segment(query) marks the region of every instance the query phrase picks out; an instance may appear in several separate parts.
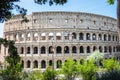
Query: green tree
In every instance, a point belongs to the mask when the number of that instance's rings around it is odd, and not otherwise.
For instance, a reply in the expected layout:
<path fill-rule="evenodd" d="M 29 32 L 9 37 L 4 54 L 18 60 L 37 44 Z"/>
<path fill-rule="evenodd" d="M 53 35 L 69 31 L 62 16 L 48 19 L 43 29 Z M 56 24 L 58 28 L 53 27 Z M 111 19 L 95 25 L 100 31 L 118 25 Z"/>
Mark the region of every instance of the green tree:
<path fill-rule="evenodd" d="M 4 39 L 0 38 L 0 46 L 3 45 L 7 48 L 8 48 L 8 55 L 9 53 L 8 57 L 7 55 L 5 59 L 8 64 L 5 70 L 3 70 L 1 75 L 3 79 L 4 80 L 20 80 L 21 73 L 22 69 L 20 62 L 20 58 L 17 52 L 17 48 L 13 45 L 15 44 L 14 41 Z"/>
<path fill-rule="evenodd" d="M 77 69 L 81 75 L 82 76 L 82 80 L 95 80 L 95 75 L 98 68 L 97 67 L 94 63 L 93 61 L 86 61 L 81 64 L 78 64 Z"/>
<path fill-rule="evenodd" d="M 66 80 L 73 80 L 77 75 L 78 74 L 77 69 L 77 62 L 76 62 L 72 59 L 67 59 L 65 63 L 64 61 L 64 64 L 63 64 L 61 69 L 62 71 L 65 76 Z"/>

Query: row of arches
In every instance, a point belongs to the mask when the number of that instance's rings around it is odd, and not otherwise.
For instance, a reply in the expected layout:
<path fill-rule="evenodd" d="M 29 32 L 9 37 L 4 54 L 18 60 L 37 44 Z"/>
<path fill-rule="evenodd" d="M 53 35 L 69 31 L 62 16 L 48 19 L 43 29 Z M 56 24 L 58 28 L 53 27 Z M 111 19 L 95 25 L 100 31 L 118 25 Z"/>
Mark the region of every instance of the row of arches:
<path fill-rule="evenodd" d="M 22 60 L 21 63 L 22 61 L 22 67 L 25 68 L 25 64 L 27 69 L 28 68 L 32 68 L 30 67 L 35 68 L 39 68 L 39 66 L 40 65 L 41 65 L 40 68 L 46 68 L 48 62 L 48 66 L 53 66 L 54 64 L 53 60 L 50 60 L 47 62 L 44 60 L 41 61 L 40 64 L 39 63 L 37 60 L 33 61 L 33 63 L 29 60 L 26 61 L 26 63 Z M 55 64 L 56 64 L 56 68 L 60 68 L 62 64 L 62 60 L 57 60 Z"/>
<path fill-rule="evenodd" d="M 26 49 L 26 53 L 28 54 L 33 53 L 34 54 L 38 54 L 38 50 L 40 54 L 41 52 L 41 54 L 50 53 L 48 54 L 54 53 L 58 54 L 65 53 L 63 54 L 71 53 L 75 53 L 73 54 L 80 53 L 90 53 L 96 50 L 100 50 L 98 51 L 105 53 L 110 52 L 108 53 L 115 52 L 119 52 L 120 50 L 118 47 L 114 46 L 115 47 L 111 46 L 98 46 L 100 47 L 95 46 L 91 47 L 92 46 L 85 46 L 87 47 L 82 46 L 78 47 L 74 46 L 71 47 L 67 46 L 62 47 L 60 46 L 55 47 L 51 46 L 47 47 L 43 46 L 39 49 L 37 46 L 32 48 L 30 47 L 26 47 L 28 48 L 22 47 L 20 49 L 20 53 L 23 54 L 25 53 L 25 49 Z"/>
<path fill-rule="evenodd" d="M 64 40 L 70 40 L 70 35 L 72 39 L 75 40 L 96 40 L 111 41 L 118 41 L 118 36 L 116 35 L 107 34 L 103 34 L 99 33 L 100 34 L 94 33 L 80 33 L 72 32 L 74 33 L 66 32 L 62 32 L 64 33 L 59 32 L 55 33 L 51 32 L 49 33 L 40 33 L 42 34 L 34 33 L 21 34 L 17 34 L 14 36 L 15 40 L 21 39 L 22 41 L 25 37 L 27 41 L 28 40 L 32 40 L 30 39 L 33 38 L 33 40 L 38 40 L 39 37 L 39 40 L 46 40 L 46 39 L 50 40 L 54 39 L 58 40 L 62 40 L 62 37 L 64 37 Z"/>

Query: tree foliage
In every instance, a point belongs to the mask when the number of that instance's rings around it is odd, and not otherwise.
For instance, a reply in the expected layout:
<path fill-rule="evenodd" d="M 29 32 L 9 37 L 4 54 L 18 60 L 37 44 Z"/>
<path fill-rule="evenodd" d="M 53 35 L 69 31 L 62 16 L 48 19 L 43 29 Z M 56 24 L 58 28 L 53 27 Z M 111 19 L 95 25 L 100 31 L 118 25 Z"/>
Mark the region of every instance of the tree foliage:
<path fill-rule="evenodd" d="M 18 54 L 17 52 L 17 48 L 14 46 L 15 42 L 13 41 L 0 38 L 0 47 L 2 45 L 6 47 L 7 49 L 8 47 L 8 51 L 9 55 L 5 57 L 6 63 L 8 64 L 5 70 L 2 71 L 1 75 L 3 79 L 4 80 L 20 80 L 20 77 L 22 69 L 20 62 L 20 58 L 21 59 Z"/>

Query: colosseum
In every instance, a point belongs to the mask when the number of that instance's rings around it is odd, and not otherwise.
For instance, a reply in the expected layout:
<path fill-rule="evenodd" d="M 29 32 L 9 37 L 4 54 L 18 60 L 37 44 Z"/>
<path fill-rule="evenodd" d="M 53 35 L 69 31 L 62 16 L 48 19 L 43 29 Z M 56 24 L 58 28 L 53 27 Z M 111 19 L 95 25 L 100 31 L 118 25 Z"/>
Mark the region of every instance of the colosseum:
<path fill-rule="evenodd" d="M 104 53 L 105 58 L 115 57 L 116 59 L 120 59 L 120 51 L 118 34 L 117 29 L 117 20 L 113 18 L 106 16 L 88 13 L 80 12 L 67 12 L 57 11 L 55 12 L 34 12 L 31 14 L 26 16 L 29 21 L 30 22 L 23 22 L 23 19 L 21 15 L 17 15 L 13 16 L 10 20 L 6 21 L 4 27 L 4 38 L 8 39 L 9 40 L 15 40 L 15 44 L 18 50 L 19 55 L 21 56 L 22 60 L 21 60 L 23 68 L 26 70 L 30 70 L 37 69 L 45 70 L 48 66 L 52 66 L 54 62 L 54 68 L 57 69 L 60 67 L 59 64 L 60 63 L 62 64 L 66 59 L 67 58 L 71 58 L 75 60 L 79 60 L 81 58 L 85 58 L 96 50 L 98 50 L 102 53 Z M 7 56 L 7 50 L 8 49 L 4 48 L 4 56 Z"/>

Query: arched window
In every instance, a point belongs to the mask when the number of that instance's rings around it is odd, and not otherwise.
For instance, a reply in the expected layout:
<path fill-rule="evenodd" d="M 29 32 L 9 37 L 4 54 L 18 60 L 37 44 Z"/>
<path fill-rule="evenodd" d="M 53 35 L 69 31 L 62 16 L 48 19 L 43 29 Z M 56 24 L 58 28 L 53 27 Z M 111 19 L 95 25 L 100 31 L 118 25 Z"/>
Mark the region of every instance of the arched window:
<path fill-rule="evenodd" d="M 62 53 L 62 48 L 59 46 L 57 46 L 56 51 L 56 53 Z"/>
<path fill-rule="evenodd" d="M 77 53 L 77 49 L 76 46 L 73 46 L 72 49 L 72 53 Z"/>
<path fill-rule="evenodd" d="M 45 54 L 46 53 L 46 49 L 43 45 L 41 48 L 41 54 Z"/>
<path fill-rule="evenodd" d="M 69 40 L 69 33 L 68 32 L 64 32 L 64 38 L 65 40 Z"/>
<path fill-rule="evenodd" d="M 62 61 L 61 60 L 57 60 L 57 65 L 56 66 L 57 68 L 61 68 L 62 66 Z"/>
<path fill-rule="evenodd" d="M 24 67 L 24 61 L 22 59 L 21 63 L 23 69 Z"/>
<path fill-rule="evenodd" d="M 38 68 L 38 61 L 36 59 L 34 62 L 34 68 Z"/>
<path fill-rule="evenodd" d="M 46 33 L 42 33 L 41 36 L 41 40 L 45 40 L 46 38 Z"/>
<path fill-rule="evenodd" d="M 93 50 L 94 52 L 97 48 L 95 45 L 93 48 Z"/>
<path fill-rule="evenodd" d="M 107 52 L 107 48 L 108 47 L 104 46 L 104 52 Z"/>
<path fill-rule="evenodd" d="M 38 47 L 34 47 L 34 54 L 37 54 L 38 52 Z"/>
<path fill-rule="evenodd" d="M 49 66 L 52 66 L 53 65 L 53 61 L 51 60 L 49 60 Z"/>
<path fill-rule="evenodd" d="M 113 52 L 116 52 L 116 47 L 113 47 Z"/>
<path fill-rule="evenodd" d="M 29 41 L 31 36 L 29 32 L 26 37 L 26 41 L 27 39 Z"/>
<path fill-rule="evenodd" d="M 96 40 L 96 36 L 95 32 L 92 36 L 92 39 L 95 40 Z"/>
<path fill-rule="evenodd" d="M 99 46 L 99 51 L 102 52 L 102 48 L 103 47 Z"/>
<path fill-rule="evenodd" d="M 61 40 L 61 33 L 56 33 L 56 40 Z"/>
<path fill-rule="evenodd" d="M 118 37 L 116 35 L 116 41 L 118 41 Z"/>
<path fill-rule="evenodd" d="M 104 41 L 107 41 L 107 36 L 108 35 L 104 34 Z"/>
<path fill-rule="evenodd" d="M 102 35 L 100 33 L 98 36 L 98 40 L 102 40 Z"/>
<path fill-rule="evenodd" d="M 77 38 L 76 33 L 72 33 L 72 39 L 76 39 Z"/>
<path fill-rule="evenodd" d="M 47 61 L 43 60 L 41 62 L 41 68 L 46 68 L 46 62 Z"/>
<path fill-rule="evenodd" d="M 34 35 L 32 36 L 34 36 L 33 40 L 37 41 L 38 39 L 38 33 L 34 33 Z"/>
<path fill-rule="evenodd" d="M 69 53 L 69 48 L 70 47 L 66 46 L 64 48 L 64 53 Z"/>
<path fill-rule="evenodd" d="M 22 46 L 21 48 L 21 54 L 25 53 L 24 52 L 24 48 Z"/>
<path fill-rule="evenodd" d="M 90 40 L 90 34 L 88 32 L 86 35 L 86 40 Z"/>
<path fill-rule="evenodd" d="M 51 45 L 49 48 L 49 53 L 54 53 L 53 47 Z"/>
<path fill-rule="evenodd" d="M 111 41 L 111 35 L 108 35 L 108 41 Z"/>
<path fill-rule="evenodd" d="M 80 46 L 80 53 L 84 53 L 84 47 L 82 46 Z"/>
<path fill-rule="evenodd" d="M 112 37 L 113 42 L 114 40 L 115 42 L 114 38 L 114 34 Z"/>
<path fill-rule="evenodd" d="M 79 40 L 83 40 L 84 36 L 84 34 L 83 33 L 79 33 Z"/>
<path fill-rule="evenodd" d="M 27 68 L 30 68 L 31 64 L 31 63 L 28 59 L 27 64 Z"/>
<path fill-rule="evenodd" d="M 90 48 L 91 47 L 87 46 L 87 53 L 90 53 Z"/>
<path fill-rule="evenodd" d="M 54 39 L 54 35 L 51 31 L 48 36 L 49 41 L 50 40 Z"/>
<path fill-rule="evenodd" d="M 30 54 L 30 47 L 27 47 L 27 54 Z"/>

